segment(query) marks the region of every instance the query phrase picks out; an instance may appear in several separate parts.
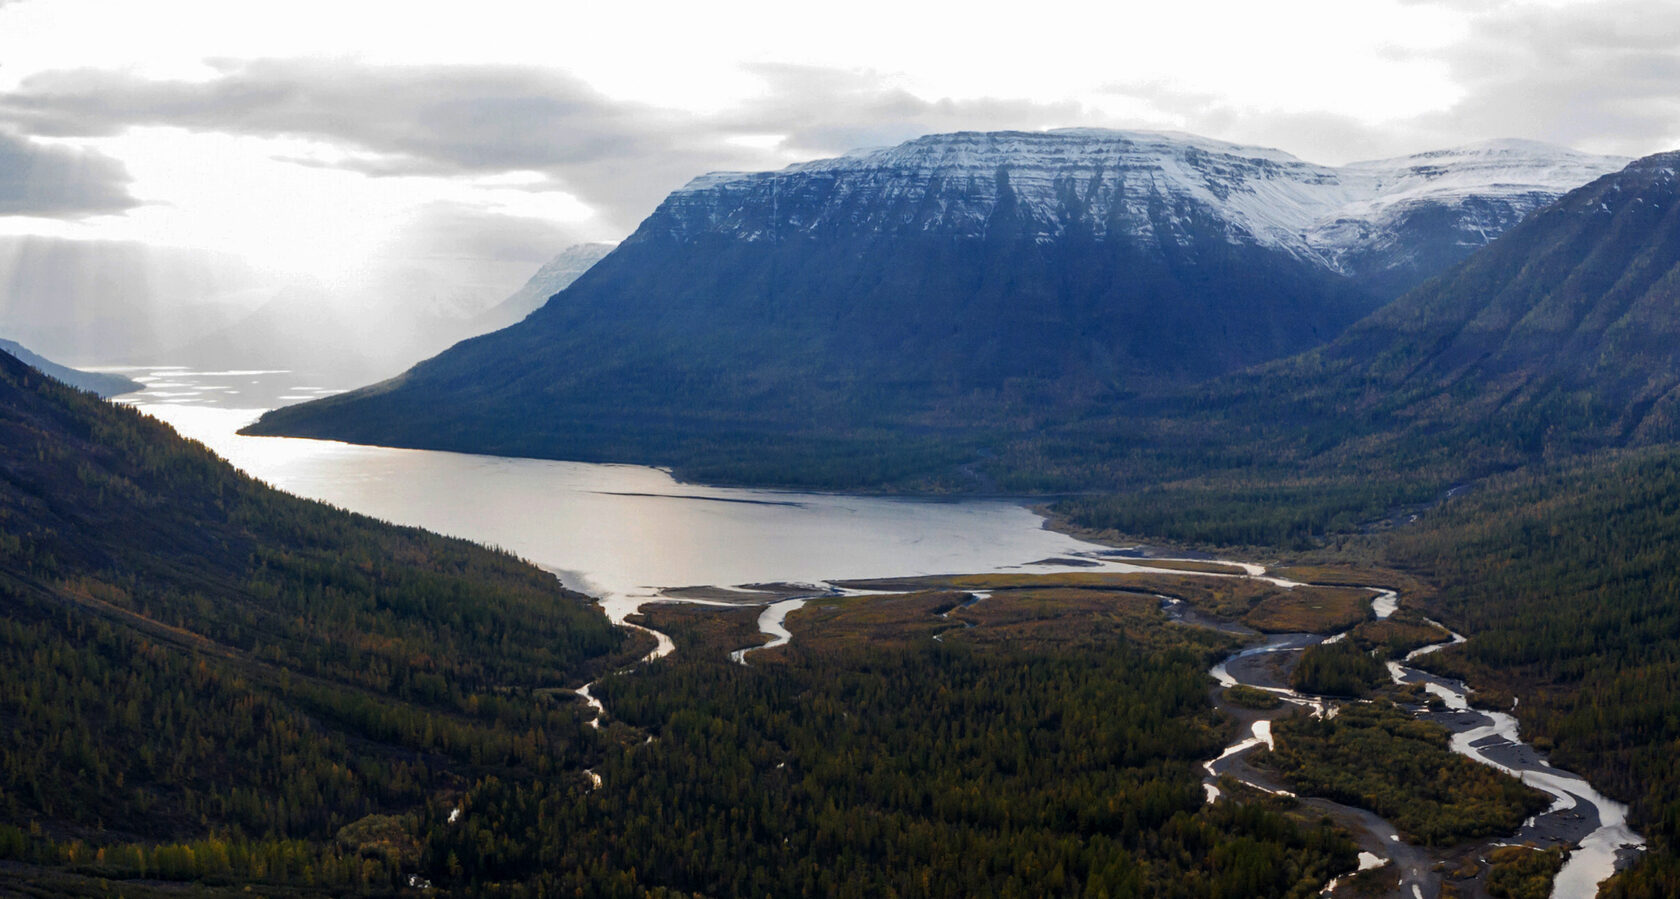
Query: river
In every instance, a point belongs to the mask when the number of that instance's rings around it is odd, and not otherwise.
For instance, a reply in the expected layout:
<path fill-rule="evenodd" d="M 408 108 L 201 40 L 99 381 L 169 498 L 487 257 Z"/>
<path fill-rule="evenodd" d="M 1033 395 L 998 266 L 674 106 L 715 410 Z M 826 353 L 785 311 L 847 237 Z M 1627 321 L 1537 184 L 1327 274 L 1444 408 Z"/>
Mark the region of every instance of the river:
<path fill-rule="evenodd" d="M 1543 846 L 1576 844 L 1554 882 L 1553 899 L 1585 899 L 1596 894 L 1598 885 L 1615 871 L 1619 860 L 1643 849 L 1643 838 L 1626 824 L 1627 806 L 1604 796 L 1579 775 L 1553 767 L 1542 754 L 1520 739 L 1517 719 L 1505 712 L 1471 709 L 1467 684 L 1428 673 L 1408 664 L 1466 638 L 1443 627 L 1448 639 L 1412 651 L 1402 660 L 1387 663 L 1394 684 L 1418 683 L 1442 702 L 1445 712 L 1419 711 L 1419 716 L 1444 724 L 1452 733 L 1450 746 L 1455 752 L 1516 777 L 1553 797 L 1553 806 L 1528 820 L 1518 832 L 1496 840 L 1491 845 L 1534 843 Z M 1336 700 L 1301 693 L 1279 683 L 1270 666 L 1253 663 L 1271 654 L 1299 651 L 1314 644 L 1346 638 L 1347 631 L 1331 635 L 1273 634 L 1215 664 L 1209 673 L 1223 688 L 1241 684 L 1270 692 L 1289 705 L 1309 708 L 1314 715 L 1335 715 Z M 1316 798 L 1312 803 L 1340 812 L 1344 821 L 1370 835 L 1360 859 L 1361 870 L 1391 863 L 1399 874 L 1401 893 L 1422 898 L 1439 894 L 1441 879 L 1428 854 L 1401 842 L 1392 825 L 1369 812 Z M 1270 724 L 1280 713 L 1254 715 L 1248 730 L 1204 766 L 1209 776 L 1204 785 L 1209 803 L 1219 799 L 1218 776 L 1230 774 L 1253 788 L 1275 794 L 1286 793 L 1266 775 L 1238 765 L 1246 754 L 1262 745 L 1273 747 Z M 1397 591 L 1373 589 L 1373 616 L 1383 620 L 1397 611 L 1400 601 Z M 1168 607 L 1168 613 L 1191 625 L 1207 626 L 1207 622 L 1185 620 L 1178 609 Z"/>
<path fill-rule="evenodd" d="M 1045 529 L 1042 518 L 1020 503 L 991 499 L 934 500 L 701 486 L 677 482 L 667 471 L 645 466 L 548 461 L 352 445 L 328 441 L 240 437 L 235 432 L 272 406 L 332 394 L 339 388 L 295 373 L 270 371 L 201 371 L 169 366 L 111 368 L 148 385 L 145 391 L 119 398 L 205 445 L 254 477 L 281 489 L 376 517 L 507 549 L 555 573 L 569 587 L 597 597 L 610 618 L 619 623 L 649 601 L 675 601 L 661 590 L 701 585 L 806 584 L 811 590 L 766 604 L 758 623 L 776 646 L 791 640 L 784 617 L 835 580 L 998 571 L 1138 570 L 1106 548 Z M 1465 687 L 1392 662 L 1396 681 L 1423 681 L 1459 718 L 1452 747 L 1471 758 L 1519 775 L 1558 799 L 1542 818 L 1575 815 L 1584 836 L 1560 875 L 1553 895 L 1565 899 L 1591 895 L 1592 886 L 1609 875 L 1622 848 L 1640 841 L 1625 823 L 1626 808 L 1604 797 L 1578 776 L 1553 768 L 1517 738 L 1516 721 L 1508 714 L 1470 710 Z M 1210 672 L 1221 684 L 1250 683 L 1321 714 L 1334 714 L 1333 705 L 1256 677 L 1264 667 L 1240 664 L 1264 653 L 1293 651 L 1325 638 L 1282 634 L 1224 660 Z M 1271 745 L 1270 720 L 1262 719 L 1209 765 L 1208 801 L 1219 796 L 1213 781 L 1258 745 Z M 1391 615 L 1400 600 L 1392 591 L 1374 591 L 1378 616 Z M 657 644 L 649 659 L 672 652 L 670 639 L 653 631 Z M 605 711 L 586 685 L 576 692 L 598 715 Z M 1168 612 L 1200 627 L 1211 624 L 1169 604 Z M 1251 577 L 1265 577 L 1262 566 L 1235 562 Z M 1545 836 L 1545 822 L 1531 821 L 1524 833 Z M 1388 825 L 1369 813 L 1350 810 L 1371 820 L 1369 830 Z M 742 664 L 756 648 L 749 646 L 733 656 Z"/>

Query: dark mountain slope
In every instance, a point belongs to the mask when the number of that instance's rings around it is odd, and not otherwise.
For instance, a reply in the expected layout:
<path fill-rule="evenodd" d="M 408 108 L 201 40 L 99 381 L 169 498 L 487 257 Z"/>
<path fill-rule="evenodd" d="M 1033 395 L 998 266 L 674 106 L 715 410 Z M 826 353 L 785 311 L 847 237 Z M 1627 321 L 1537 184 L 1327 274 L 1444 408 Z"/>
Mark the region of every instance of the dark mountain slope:
<path fill-rule="evenodd" d="M 1381 302 L 1364 284 L 1410 279 L 1532 207 L 1550 182 L 1599 169 L 1568 154 L 1498 146 L 1459 155 L 1481 167 L 1466 176 L 1460 156 L 1426 166 L 1403 160 L 1337 171 L 1278 153 L 1180 135 L 1074 132 L 935 135 L 895 147 L 759 174 L 707 175 L 672 195 L 614 252 L 520 325 L 464 343 L 384 384 L 268 415 L 250 431 L 507 454 L 676 464 L 692 475 L 771 482 L 873 485 L 955 468 L 983 445 L 1082 414 L 1116 398 L 1196 381 L 1322 344 Z M 1431 227 L 1436 244 L 1409 252 Z"/>
<path fill-rule="evenodd" d="M 1450 271 L 1388 305 L 1319 350 L 1235 374 L 1164 399 L 1127 404 L 1121 413 L 1088 419 L 1012 447 L 1000 469 L 1127 488 L 1154 481 L 1183 482 L 1124 497 L 1091 498 L 1068 504 L 1063 511 L 1085 525 L 1198 539 L 1299 542 L 1328 530 L 1353 528 L 1399 506 L 1426 503 L 1449 487 L 1494 473 L 1607 448 L 1674 443 L 1680 435 L 1680 152 L 1641 159 L 1564 197 Z"/>
<path fill-rule="evenodd" d="M 728 448 L 789 439 L 797 456 L 806 437 L 853 442 L 870 433 L 909 430 L 964 442 L 981 430 L 1013 430 L 1087 401 L 1139 366 L 1165 373 L 1195 357 L 1198 368 L 1227 369 L 1276 354 L 1278 346 L 1310 346 L 1347 323 L 1299 308 L 1296 296 L 1323 296 L 1331 285 L 1250 249 L 1217 247 L 1222 259 L 1196 267 L 1197 290 L 1222 293 L 1244 290 L 1254 303 L 1210 327 L 1222 315 L 1167 274 L 1166 265 L 1094 243 L 1048 247 L 1023 242 L 884 241 L 863 251 L 811 241 L 764 247 L 706 241 L 680 246 L 652 238 L 640 248 L 655 257 L 608 257 L 587 278 L 597 289 L 566 292 L 518 328 L 470 341 L 390 382 L 293 413 L 275 412 L 252 433 L 290 433 L 515 455 L 694 463 L 714 440 Z M 869 273 L 822 274 L 856 251 L 874 260 Z M 721 310 L 706 300 L 723 294 L 752 296 L 735 310 Z M 1271 286 L 1263 299 L 1246 286 L 1250 277 Z M 1267 311 L 1286 306 L 1294 310 L 1273 320 Z"/>
<path fill-rule="evenodd" d="M 417 860 L 407 852 L 364 865 L 354 843 L 334 843 L 342 828 L 371 814 L 412 813 L 489 773 L 546 772 L 589 762 L 600 746 L 575 709 L 534 692 L 577 683 L 612 663 L 623 639 L 584 598 L 567 592 L 549 575 L 506 555 L 299 500 L 257 483 L 152 419 L 64 387 L 7 356 L 0 359 L 0 857 L 88 871 L 98 847 L 111 850 L 92 873 L 224 878 L 280 885 L 306 883 L 390 889 Z M 198 861 L 167 844 L 195 840 Z M 2 866 L 0 880 L 40 875 Z"/>
<path fill-rule="evenodd" d="M 19 360 L 69 385 L 96 393 L 102 397 L 110 397 L 143 389 L 144 385 L 131 379 L 115 374 L 83 371 L 58 364 L 36 354 L 14 341 L 0 339 L 0 352 L 8 353 Z"/>
<path fill-rule="evenodd" d="M 1604 445 L 1666 441 L 1680 437 L 1680 185 L 1676 175 L 1680 152 L 1645 158 L 1572 193 L 1539 213 L 1460 266 L 1379 311 L 1319 352 L 1262 370 L 1253 382 L 1273 391 L 1285 389 L 1341 402 L 1350 414 L 1416 435 L 1441 432 L 1527 454 Z"/>

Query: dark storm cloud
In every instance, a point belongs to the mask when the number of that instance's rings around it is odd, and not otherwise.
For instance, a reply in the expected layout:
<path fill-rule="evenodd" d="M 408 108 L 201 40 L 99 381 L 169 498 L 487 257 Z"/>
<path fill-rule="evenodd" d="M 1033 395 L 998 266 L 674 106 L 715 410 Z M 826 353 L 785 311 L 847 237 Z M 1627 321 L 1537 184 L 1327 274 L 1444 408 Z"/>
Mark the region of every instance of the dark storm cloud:
<path fill-rule="evenodd" d="M 122 163 L 96 152 L 63 146 L 41 144 L 0 131 L 0 216 L 28 216 L 54 218 L 78 218 L 105 213 L 119 212 L 138 205 L 128 192 L 129 176 Z"/>

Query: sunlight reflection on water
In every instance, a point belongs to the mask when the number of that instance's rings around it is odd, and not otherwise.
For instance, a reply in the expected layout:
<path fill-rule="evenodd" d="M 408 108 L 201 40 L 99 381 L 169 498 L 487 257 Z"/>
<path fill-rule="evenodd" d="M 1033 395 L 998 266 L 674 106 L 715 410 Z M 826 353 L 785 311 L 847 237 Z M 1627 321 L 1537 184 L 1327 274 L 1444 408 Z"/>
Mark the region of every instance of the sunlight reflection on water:
<path fill-rule="evenodd" d="M 249 401 L 301 395 L 305 380 L 287 372 L 203 372 L 149 369 L 149 390 L 122 398 L 208 447 L 250 474 L 287 491 L 402 524 L 414 525 L 506 549 L 559 573 L 569 586 L 608 598 L 647 597 L 655 587 L 766 582 L 814 583 L 830 579 L 989 571 L 1100 548 L 1042 528 L 1042 518 L 1020 504 L 997 500 L 944 501 L 725 488 L 679 483 L 663 470 L 640 466 L 548 461 L 351 445 L 327 441 L 237 436 L 235 431 L 258 416 L 264 406 Z"/>

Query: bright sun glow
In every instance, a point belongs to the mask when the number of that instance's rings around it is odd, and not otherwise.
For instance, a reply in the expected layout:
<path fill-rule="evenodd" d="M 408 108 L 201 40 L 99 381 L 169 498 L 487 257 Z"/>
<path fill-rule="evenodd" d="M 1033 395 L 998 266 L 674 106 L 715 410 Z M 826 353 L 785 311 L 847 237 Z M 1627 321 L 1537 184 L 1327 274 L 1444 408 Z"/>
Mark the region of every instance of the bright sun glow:
<path fill-rule="evenodd" d="M 176 129 L 137 129 L 119 137 L 95 141 L 94 146 L 126 161 L 134 178 L 133 193 L 145 204 L 123 216 L 109 217 L 78 230 L 103 237 L 203 248 L 242 254 L 258 265 L 289 276 L 308 276 L 330 289 L 354 292 L 380 252 L 408 224 L 424 204 L 440 202 L 474 205 L 494 213 L 573 223 L 588 221 L 593 212 L 573 196 L 559 191 L 534 191 L 506 185 L 529 183 L 528 179 L 492 178 L 479 182 L 427 177 L 375 178 L 307 162 L 341 157 L 337 149 L 303 141 L 186 133 Z"/>
<path fill-rule="evenodd" d="M 432 271 L 446 295 L 506 282 L 510 258 L 529 268 L 570 241 L 616 239 L 666 190 L 710 168 L 772 168 L 846 148 L 875 123 L 826 119 L 822 90 L 867 92 L 877 106 L 923 108 L 943 127 L 971 127 L 954 109 L 978 109 L 985 127 L 1007 127 L 1013 108 L 1039 111 L 1020 127 L 1083 125 L 1190 130 L 1218 138 L 1275 145 L 1305 159 L 1332 164 L 1441 146 L 1453 140 L 1418 124 L 1464 100 L 1466 88 L 1450 57 L 1493 15 L 1535 7 L 1528 1 L 1486 5 L 1412 0 L 1093 4 L 1053 0 L 1022 7 L 906 3 L 886 0 L 803 7 L 761 0 L 722 3 L 562 4 L 491 0 L 473 3 L 307 0 L 276 4 L 172 0 L 23 0 L 0 5 L 0 97 L 27 86 L 34 75 L 95 71 L 145 81 L 207 82 L 249 61 L 312 61 L 366 67 L 480 66 L 549 76 L 574 93 L 553 101 L 586 107 L 577 128 L 632 122 L 622 136 L 652 158 L 571 170 L 484 166 L 403 177 L 365 176 L 391 160 L 347 141 L 239 136 L 239 109 L 221 109 L 184 128 L 142 127 L 65 141 L 103 152 L 127 167 L 139 208 L 70 222 L 0 216 L 0 235 L 25 233 L 135 241 L 237 253 L 266 268 L 353 293 L 415 251 L 415 234 L 461 236 L 463 226 L 427 231 L 426 212 L 440 204 L 498 221 L 502 235 L 417 252 L 456 258 L 453 271 Z M 308 112 L 314 98 L 302 89 L 285 100 Z M 1582 0 L 1534 0 L 1544 7 L 1579 7 Z M 604 168 L 619 180 L 603 189 Z M 1602 140 L 1594 149 L 1627 152 Z"/>
<path fill-rule="evenodd" d="M 303 155 L 307 149 L 291 142 L 208 134 L 187 134 L 171 129 L 143 129 L 98 143 L 127 162 L 135 179 L 133 191 L 146 204 L 110 227 L 114 236 L 244 253 L 260 264 L 295 273 L 310 273 L 329 282 L 348 277 L 361 266 L 408 205 L 390 189 L 349 172 L 276 162 L 275 156 Z"/>

